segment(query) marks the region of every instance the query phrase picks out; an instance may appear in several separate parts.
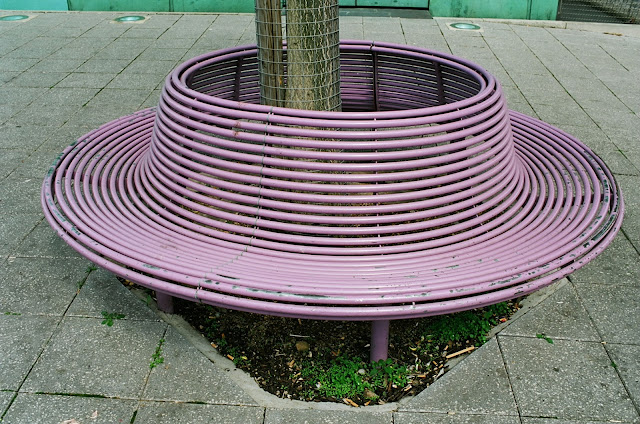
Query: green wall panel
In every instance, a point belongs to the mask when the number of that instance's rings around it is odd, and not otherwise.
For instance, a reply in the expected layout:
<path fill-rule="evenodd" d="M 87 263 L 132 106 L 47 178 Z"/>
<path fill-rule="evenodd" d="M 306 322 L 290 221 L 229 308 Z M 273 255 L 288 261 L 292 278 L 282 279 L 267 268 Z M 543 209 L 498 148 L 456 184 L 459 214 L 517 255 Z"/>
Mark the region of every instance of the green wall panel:
<path fill-rule="evenodd" d="M 432 16 L 441 17 L 493 18 L 512 19 L 531 19 L 536 20 L 545 19 L 555 19 L 557 12 L 557 0 L 449 0 L 430 0 L 429 9 Z"/>
<path fill-rule="evenodd" d="M 438 17 L 497 18 L 515 19 L 555 20 L 557 15 L 557 0 L 339 0 L 340 6 L 418 8 L 424 8 L 428 6 L 431 14 Z M 15 10 L 61 10 L 98 11 L 201 12 L 254 13 L 254 0 L 88 0 L 41 0 L 0 0 L 0 9 Z"/>
<path fill-rule="evenodd" d="M 233 13 L 254 13 L 254 0 L 236 0 L 232 1 L 226 0 L 171 0 L 174 12 L 210 12 Z"/>
<path fill-rule="evenodd" d="M 540 20 L 556 20 L 557 18 L 558 0 L 533 0 L 531 6 L 531 10 L 529 19 Z"/>
<path fill-rule="evenodd" d="M 457 17 L 480 18 L 525 18 L 528 13 L 528 7 L 527 0 L 431 0 L 429 7 L 430 13 L 434 16 Z"/>
<path fill-rule="evenodd" d="M 428 0 L 356 0 L 356 7 L 384 7 L 407 8 L 427 8 L 428 4 Z"/>
<path fill-rule="evenodd" d="M 0 9 L 17 10 L 55 10 L 59 11 L 68 10 L 67 0 L 0 0 Z"/>
<path fill-rule="evenodd" d="M 154 11 L 161 12 L 170 12 L 169 1 L 167 0 L 69 0 L 69 9 L 77 11 L 146 11 L 150 12 Z"/>

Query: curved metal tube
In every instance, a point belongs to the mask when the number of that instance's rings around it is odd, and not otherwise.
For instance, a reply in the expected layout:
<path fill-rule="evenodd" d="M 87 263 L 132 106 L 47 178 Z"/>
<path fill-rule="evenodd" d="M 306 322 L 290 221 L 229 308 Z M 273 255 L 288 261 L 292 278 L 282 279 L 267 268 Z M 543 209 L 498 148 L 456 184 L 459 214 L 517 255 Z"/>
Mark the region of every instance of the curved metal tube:
<path fill-rule="evenodd" d="M 158 107 L 116 120 L 96 129 L 65 150 L 43 182 L 42 201 L 47 220 L 72 247 L 98 265 L 139 284 L 172 296 L 246 311 L 314 319 L 379 320 L 409 318 L 454 312 L 495 303 L 532 292 L 557 280 L 590 261 L 610 243 L 620 227 L 624 210 L 620 189 L 604 163 L 576 138 L 543 122 L 508 110 L 499 83 L 480 66 L 450 55 L 414 47 L 358 41 L 341 42 L 343 112 L 317 112 L 260 105 L 255 45 L 216 51 L 185 62 L 168 76 Z"/>

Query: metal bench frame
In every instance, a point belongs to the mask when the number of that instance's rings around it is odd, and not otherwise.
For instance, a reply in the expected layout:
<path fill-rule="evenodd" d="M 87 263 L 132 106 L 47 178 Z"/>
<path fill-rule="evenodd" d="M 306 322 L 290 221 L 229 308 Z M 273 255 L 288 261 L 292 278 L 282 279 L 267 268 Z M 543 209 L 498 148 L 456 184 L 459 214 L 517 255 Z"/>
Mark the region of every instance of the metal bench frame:
<path fill-rule="evenodd" d="M 341 42 L 342 112 L 305 111 L 260 105 L 256 46 L 246 46 L 216 51 L 185 62 L 168 75 L 158 107 L 127 116 L 96 129 L 65 150 L 51 168 L 43 184 L 42 201 L 47 220 L 66 242 L 97 265 L 157 292 L 160 308 L 170 311 L 172 297 L 257 313 L 321 320 L 372 320 L 371 360 L 386 358 L 389 321 L 462 311 L 514 298 L 549 285 L 590 261 L 610 243 L 620 227 L 623 214 L 621 191 L 603 161 L 574 137 L 543 122 L 508 109 L 500 86 L 492 75 L 476 64 L 447 54 L 414 47 L 359 41 Z"/>

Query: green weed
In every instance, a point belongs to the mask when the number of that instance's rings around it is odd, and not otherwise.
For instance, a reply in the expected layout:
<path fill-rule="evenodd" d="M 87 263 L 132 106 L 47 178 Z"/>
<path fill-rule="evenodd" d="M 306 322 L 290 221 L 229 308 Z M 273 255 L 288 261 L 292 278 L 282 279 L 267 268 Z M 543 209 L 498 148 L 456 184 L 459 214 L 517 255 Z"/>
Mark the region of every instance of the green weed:
<path fill-rule="evenodd" d="M 79 292 L 86 282 L 90 274 L 98 269 L 96 265 L 92 263 L 87 267 L 85 271 L 85 275 L 76 283 L 77 287 L 77 291 Z"/>
<path fill-rule="evenodd" d="M 373 363 L 363 359 L 344 356 L 340 356 L 332 360 L 319 359 L 314 361 L 307 360 L 300 364 L 300 375 L 306 388 L 305 392 L 311 399 L 316 393 L 324 396 L 339 399 L 360 397 L 371 399 L 377 399 L 381 393 L 385 393 L 389 386 L 403 387 L 407 384 L 408 376 L 408 371 L 406 367 L 394 363 L 392 359 L 383 360 Z"/>
<path fill-rule="evenodd" d="M 498 304 L 488 306 L 480 310 L 470 311 L 466 311 L 435 318 L 428 322 L 423 331 L 425 338 L 436 345 L 445 344 L 451 342 L 458 342 L 468 340 L 477 340 L 481 344 L 486 343 L 486 336 L 493 325 L 497 324 L 497 320 L 501 317 L 510 314 L 510 308 L 506 301 Z"/>
<path fill-rule="evenodd" d="M 150 369 L 152 369 L 156 367 L 164 362 L 164 358 L 162 355 L 162 347 L 165 341 L 165 339 L 160 339 L 155 351 L 152 356 L 152 358 L 150 364 Z"/>
<path fill-rule="evenodd" d="M 332 364 L 311 362 L 302 367 L 301 372 L 302 377 L 309 388 L 318 392 L 322 395 L 338 399 L 346 398 L 350 398 L 364 392 L 370 386 L 364 381 L 364 376 L 359 370 L 363 369 L 363 361 L 341 356 L 334 360 Z"/>
<path fill-rule="evenodd" d="M 375 362 L 371 364 L 371 369 L 370 374 L 372 378 L 371 382 L 375 388 L 383 388 L 389 385 L 400 387 L 404 387 L 407 383 L 407 379 L 408 371 L 406 366 L 396 364 L 390 359 L 386 359 Z"/>
<path fill-rule="evenodd" d="M 124 314 L 116 313 L 110 313 L 106 311 L 102 311 L 101 313 L 104 318 L 104 319 L 101 323 L 101 324 L 109 326 L 113 326 L 115 320 L 126 318 Z"/>
<path fill-rule="evenodd" d="M 552 344 L 554 343 L 552 339 L 544 334 L 545 333 L 539 333 L 535 335 L 537 336 L 536 337 L 540 339 L 543 339 L 549 343 Z"/>

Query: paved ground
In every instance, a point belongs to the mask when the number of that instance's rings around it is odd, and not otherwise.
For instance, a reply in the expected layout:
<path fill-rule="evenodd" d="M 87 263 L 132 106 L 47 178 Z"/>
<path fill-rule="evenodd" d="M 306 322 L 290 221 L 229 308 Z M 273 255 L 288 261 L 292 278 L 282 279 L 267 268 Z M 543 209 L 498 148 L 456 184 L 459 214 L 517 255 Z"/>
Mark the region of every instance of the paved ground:
<path fill-rule="evenodd" d="M 164 320 L 103 270 L 87 273 L 88 262 L 58 240 L 43 219 L 38 193 L 46 169 L 63 148 L 87 131 L 107 121 L 156 103 L 164 76 L 180 61 L 213 49 L 253 42 L 254 24 L 252 15 L 151 15 L 143 24 L 114 24 L 110 13 L 37 13 L 29 22 L 0 22 L 0 294 L 0 415 L 3 423 L 265 423 L 296 422 L 321 423 L 433 423 L 556 424 L 609 422 L 640 423 L 640 140 L 640 37 L 602 33 L 624 33 L 638 28 L 585 25 L 584 31 L 482 21 L 483 32 L 453 31 L 446 26 L 447 19 L 432 20 L 344 16 L 341 20 L 342 37 L 382 40 L 431 47 L 475 60 L 493 72 L 505 87 L 510 107 L 552 123 L 578 136 L 606 160 L 622 186 L 628 207 L 623 229 L 610 248 L 592 264 L 547 291 L 544 298 L 414 400 L 378 408 L 349 409 L 345 406 L 278 401 L 255 388 L 247 377 L 216 356 L 175 317 Z M 111 327 L 101 324 L 103 310 L 126 314 Z M 149 365 L 161 339 L 165 363 L 151 370 Z M 536 338 L 536 333 L 546 333 L 555 343 Z"/>

